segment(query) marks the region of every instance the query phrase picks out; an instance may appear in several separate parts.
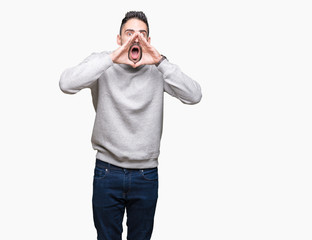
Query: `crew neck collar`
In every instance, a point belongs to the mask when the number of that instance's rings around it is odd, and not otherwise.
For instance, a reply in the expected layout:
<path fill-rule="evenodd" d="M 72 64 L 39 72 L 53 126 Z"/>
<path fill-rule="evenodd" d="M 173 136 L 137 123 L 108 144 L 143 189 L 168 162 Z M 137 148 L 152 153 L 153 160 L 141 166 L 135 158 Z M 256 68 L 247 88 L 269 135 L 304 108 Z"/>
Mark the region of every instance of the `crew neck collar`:
<path fill-rule="evenodd" d="M 136 68 L 133 68 L 132 66 L 125 64 L 118 64 L 120 67 L 128 71 L 132 72 L 136 72 L 142 69 L 145 65 L 142 65 Z"/>

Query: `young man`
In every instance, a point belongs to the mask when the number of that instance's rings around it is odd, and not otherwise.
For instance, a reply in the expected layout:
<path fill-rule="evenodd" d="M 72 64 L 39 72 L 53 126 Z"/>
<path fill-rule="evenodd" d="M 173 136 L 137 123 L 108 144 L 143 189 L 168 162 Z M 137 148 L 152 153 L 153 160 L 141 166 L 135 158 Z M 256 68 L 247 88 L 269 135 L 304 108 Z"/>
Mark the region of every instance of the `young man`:
<path fill-rule="evenodd" d="M 151 238 L 153 228 L 154 216 L 158 194 L 158 174 L 157 169 L 163 118 L 163 96 L 165 92 L 187 104 L 195 104 L 201 100 L 201 89 L 199 84 L 186 75 L 175 65 L 171 63 L 150 44 L 149 29 L 147 18 L 143 12 L 128 12 L 122 22 L 117 40 L 119 48 L 112 52 L 93 53 L 77 66 L 67 69 L 61 74 L 60 87 L 63 92 L 73 94 L 84 88 L 90 88 L 96 115 L 92 137 L 92 146 L 97 152 L 93 188 L 93 210 L 94 222 L 99 240 L 114 240 L 121 239 L 122 229 L 122 221 L 126 209 L 127 213 L 128 240 L 147 240 Z"/>

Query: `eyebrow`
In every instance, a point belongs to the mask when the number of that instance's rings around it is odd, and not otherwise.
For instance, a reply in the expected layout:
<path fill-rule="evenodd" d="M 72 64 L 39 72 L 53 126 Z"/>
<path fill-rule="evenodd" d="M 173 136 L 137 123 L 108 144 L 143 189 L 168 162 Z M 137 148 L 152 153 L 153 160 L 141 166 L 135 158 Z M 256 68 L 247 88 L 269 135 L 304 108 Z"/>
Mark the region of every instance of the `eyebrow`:
<path fill-rule="evenodd" d="M 135 30 L 133 29 L 126 29 L 125 32 L 130 31 L 131 32 L 135 32 Z M 145 30 L 139 30 L 140 33 L 144 32 L 147 33 L 147 31 Z"/>

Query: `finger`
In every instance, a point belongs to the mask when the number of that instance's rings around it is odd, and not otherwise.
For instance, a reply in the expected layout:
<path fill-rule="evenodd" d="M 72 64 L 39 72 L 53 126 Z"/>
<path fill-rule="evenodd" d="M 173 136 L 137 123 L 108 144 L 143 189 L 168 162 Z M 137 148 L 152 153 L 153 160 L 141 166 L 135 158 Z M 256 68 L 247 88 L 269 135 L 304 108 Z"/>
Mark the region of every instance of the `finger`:
<path fill-rule="evenodd" d="M 143 35 L 143 34 L 140 33 L 139 35 L 139 39 L 141 43 L 145 46 L 149 47 L 150 45 L 149 44 Z"/>
<path fill-rule="evenodd" d="M 135 32 L 133 36 L 134 39 L 139 38 L 140 34 L 139 32 Z"/>
<path fill-rule="evenodd" d="M 136 63 L 134 63 L 132 67 L 135 68 L 139 67 L 139 66 L 143 65 L 141 61 L 140 61 Z"/>
<path fill-rule="evenodd" d="M 134 68 L 138 67 L 139 66 L 135 63 L 131 61 L 130 60 L 130 64 L 129 65 Z"/>
<path fill-rule="evenodd" d="M 135 36 L 134 34 L 131 38 L 127 39 L 127 41 L 121 46 L 125 48 L 131 47 L 129 46 L 133 43 Z"/>
<path fill-rule="evenodd" d="M 129 38 L 124 45 L 126 48 L 130 46 L 131 45 L 133 41 L 133 37 L 131 38 Z"/>

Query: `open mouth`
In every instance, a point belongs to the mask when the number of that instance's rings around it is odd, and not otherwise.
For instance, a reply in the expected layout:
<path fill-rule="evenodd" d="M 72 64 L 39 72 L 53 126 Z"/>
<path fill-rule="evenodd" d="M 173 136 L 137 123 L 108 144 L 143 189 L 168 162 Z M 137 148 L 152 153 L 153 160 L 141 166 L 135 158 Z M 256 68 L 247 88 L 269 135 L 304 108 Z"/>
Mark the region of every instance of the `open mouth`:
<path fill-rule="evenodd" d="M 129 60 L 130 60 L 135 63 L 140 61 L 142 57 L 142 50 L 141 46 L 137 43 L 134 43 L 134 44 L 130 46 L 128 53 L 128 56 Z"/>

